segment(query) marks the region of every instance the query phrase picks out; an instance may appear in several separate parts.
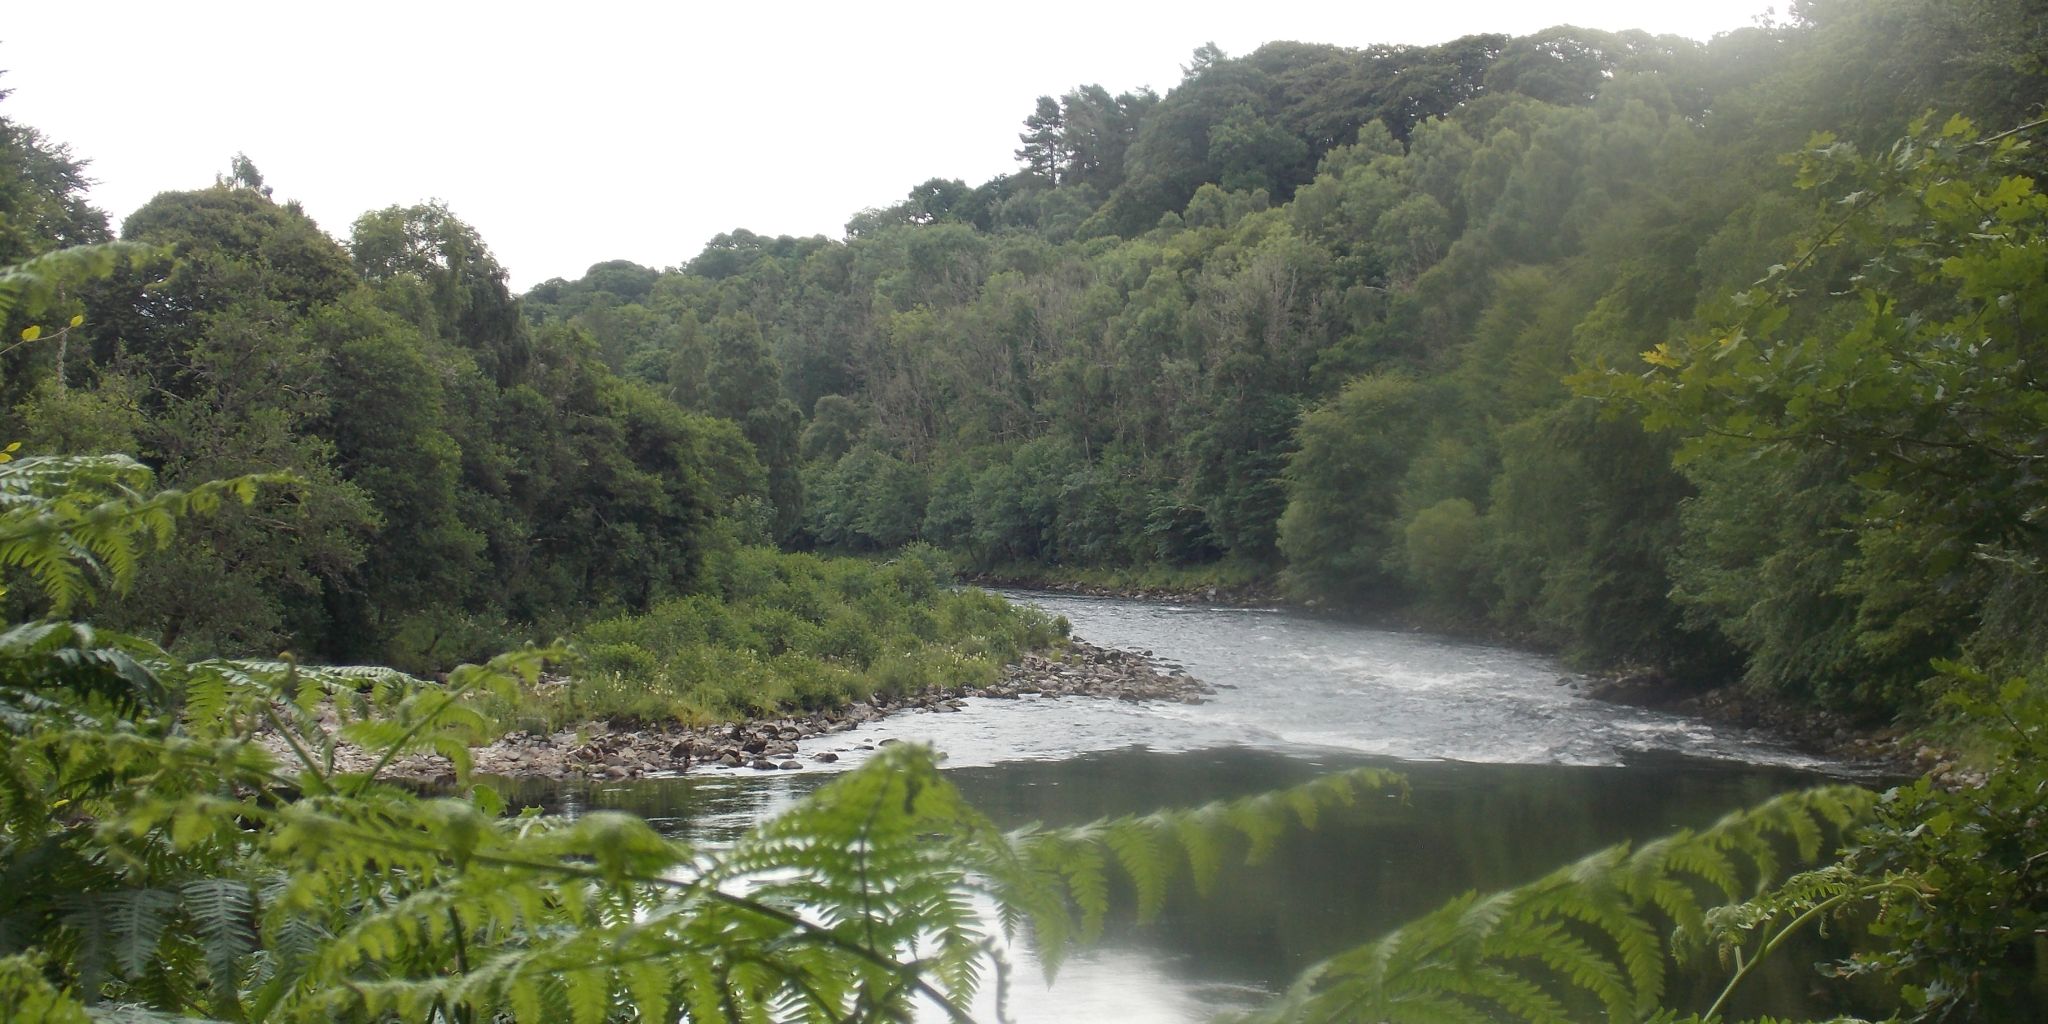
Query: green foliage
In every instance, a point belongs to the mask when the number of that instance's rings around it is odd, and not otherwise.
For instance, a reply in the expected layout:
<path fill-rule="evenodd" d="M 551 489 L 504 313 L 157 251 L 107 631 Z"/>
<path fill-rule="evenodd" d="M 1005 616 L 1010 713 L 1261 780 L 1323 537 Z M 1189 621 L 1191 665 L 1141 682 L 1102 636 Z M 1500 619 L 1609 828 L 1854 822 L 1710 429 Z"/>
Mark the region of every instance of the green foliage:
<path fill-rule="evenodd" d="M 2048 877 L 2040 851 L 2048 848 L 2048 828 L 2039 811 L 2048 779 L 2042 741 L 2048 738 L 2048 677 L 2039 666 L 2024 674 L 1994 676 L 1952 663 L 1938 664 L 1943 690 L 1938 706 L 1970 746 L 1983 784 L 1956 791 L 1924 778 L 1885 795 L 1876 822 L 1845 861 L 1863 901 L 1877 908 L 1871 931 L 1881 939 L 1837 968 L 1845 974 L 1875 974 L 1900 985 L 1914 1020 L 1998 1020 L 2025 1016 L 2044 996 L 2042 935 L 2048 932 Z M 1789 908 L 1771 905 L 1770 912 L 1782 916 Z"/>
<path fill-rule="evenodd" d="M 1301 450 L 1288 464 L 1289 504 L 1280 525 L 1280 546 L 1290 563 L 1288 587 L 1301 597 L 1354 601 L 1385 599 L 1404 556 L 1397 487 L 1426 426 L 1426 388 L 1403 376 L 1363 377 L 1348 385 L 1334 400 L 1304 417 L 1300 430 Z"/>
<path fill-rule="evenodd" d="M 1155 592 L 1190 595 L 1203 594 L 1212 589 L 1220 591 L 1264 593 L 1270 571 L 1263 565 L 1241 561 L 1223 560 L 1188 566 L 1146 563 L 1125 567 L 1107 567 L 1096 565 L 1046 567 L 1034 564 L 996 565 L 986 570 L 986 578 L 997 581 L 1012 580 L 1028 583 L 1070 585 L 1118 593 Z"/>
<path fill-rule="evenodd" d="M 104 242 L 74 246 L 40 254 L 18 263 L 0 266 L 0 321 L 21 310 L 35 310 L 84 282 L 107 275 L 127 261 L 151 254 L 147 247 L 131 243 Z"/>
<path fill-rule="evenodd" d="M 897 549 L 919 538 L 927 513 L 928 485 L 920 469 L 873 448 L 863 447 L 826 464 L 815 464 L 805 475 L 805 532 L 825 548 L 846 551 L 876 551 Z"/>
<path fill-rule="evenodd" d="M 0 465 L 0 567 L 25 574 L 41 592 L 52 612 L 63 615 L 88 596 L 95 583 L 119 593 L 133 583 L 140 554 L 138 542 L 153 542 L 158 549 L 168 545 L 179 516 L 215 511 L 229 497 L 246 505 L 255 500 L 260 485 L 286 483 L 289 478 L 249 476 L 205 483 L 186 491 L 153 489 L 154 473 L 126 456 L 74 457 L 39 456 L 12 460 Z"/>
<path fill-rule="evenodd" d="M 1172 866 L 1139 850 L 1139 836 L 1185 835 L 1212 851 L 1242 834 L 1256 855 L 1293 816 L 1311 822 L 1320 806 L 1393 781 L 1379 771 L 1326 780 L 1288 794 L 1072 830 L 1004 836 L 963 805 L 926 750 L 898 746 L 724 850 L 701 850 L 663 838 L 638 819 L 595 813 L 570 822 L 501 814 L 496 796 L 478 787 L 466 799 L 428 798 L 377 781 L 392 758 L 426 749 L 448 756 L 466 785 L 468 748 L 489 736 L 479 699 L 514 700 L 551 652 L 523 652 L 428 683 L 391 671 L 213 659 L 181 661 L 140 640 L 99 634 L 82 625 L 25 623 L 0 636 L 0 705 L 11 740 L 0 763 L 0 876 L 12 882 L 0 895 L 0 1007 L 53 1020 L 110 1010 L 133 1018 L 195 1011 L 215 1020 L 373 1020 L 426 1017 L 607 1020 L 623 1006 L 650 1018 L 901 1019 L 914 999 L 930 999 L 957 1019 L 994 960 L 991 927 L 1031 924 L 1054 952 L 1104 915 L 1102 868 L 1110 849 L 1141 891 L 1157 892 Z M 728 587 L 766 595 L 789 588 L 772 557 L 735 563 Z M 333 753 L 342 738 L 383 755 L 367 774 L 336 772 Z M 876 572 L 825 568 L 845 599 L 876 583 Z M 899 590 L 933 593 L 929 565 L 898 565 Z M 1020 916 L 984 919 L 976 895 L 989 893 Z M 254 739 L 270 734 L 290 753 L 279 761 Z M 138 520 L 123 529 L 132 538 L 152 528 Z"/>
<path fill-rule="evenodd" d="M 2009 635 L 1969 639 L 1992 593 L 2039 592 L 2043 540 L 2038 518 L 2048 501 L 2032 471 L 2048 419 L 2033 368 L 2048 306 L 2047 202 L 2022 167 L 2028 148 L 2024 128 L 1984 138 L 1963 118 L 1937 128 L 1923 121 L 1879 159 L 1823 135 L 1798 159 L 1801 185 L 1825 193 L 1825 217 L 1794 258 L 1714 312 L 1704 329 L 1644 352 L 1647 373 L 1596 372 L 1578 378 L 1583 389 L 1639 408 L 1647 425 L 1682 437 L 1678 458 L 1704 492 L 1688 518 L 1691 536 L 1677 588 L 1695 611 L 1753 652 L 1752 675 L 1768 681 L 1834 690 L 1855 686 L 1881 706 L 1896 706 L 1902 685 L 1923 674 L 1927 659 L 1968 649 L 1991 662 L 2029 653 Z M 1793 501 L 1815 513 L 1814 529 L 1747 515 L 1732 506 L 1794 480 Z"/>
<path fill-rule="evenodd" d="M 1955 117 L 1937 132 L 1922 123 L 1883 159 L 1870 160 L 1825 136 L 1814 138 L 1799 170 L 1802 185 L 1827 188 L 1841 212 L 1802 253 L 1735 301 L 1740 317 L 1698 337 L 1659 346 L 1644 355 L 1655 369 L 1640 391 L 1653 428 L 1684 428 L 1695 437 L 1681 457 L 1696 458 L 1714 450 L 1835 448 L 1848 456 L 1859 486 L 1894 497 L 1898 507 L 1886 513 L 1916 526 L 1945 525 L 1933 553 L 1973 543 L 2009 543 L 2029 536 L 2028 517 L 2044 503 L 2025 472 L 2045 411 L 2029 369 L 2030 343 L 2048 309 L 2041 284 L 2048 205 L 2030 177 L 2010 171 L 2025 145 L 2020 134 L 1981 140 L 1969 121 Z M 1851 269 L 1849 301 L 1810 310 L 1798 298 L 1843 269 Z M 1966 492 L 1953 486 L 1958 477 L 1973 483 Z"/>
<path fill-rule="evenodd" d="M 75 158 L 67 146 L 49 140 L 34 128 L 0 115 L 0 266 L 10 266 L 56 249 L 104 243 L 109 237 L 106 215 L 85 202 L 89 183 L 85 161 Z"/>
<path fill-rule="evenodd" d="M 1703 928 L 1711 907 L 1773 886 L 1785 862 L 1812 862 L 1828 852 L 1827 832 L 1839 833 L 1868 812 L 1875 798 L 1865 790 L 1835 787 L 1788 795 L 1732 815 L 1702 832 L 1680 832 L 1634 849 L 1611 847 L 1521 887 L 1487 896 L 1468 894 L 1368 945 L 1338 955 L 1307 970 L 1283 998 L 1253 1019 L 1279 1021 L 1573 1021 L 1604 1012 L 1610 1020 L 1643 1019 L 1659 1006 L 1665 994 L 1667 953 L 1662 938 L 1674 926 L 1682 935 Z"/>
<path fill-rule="evenodd" d="M 1868 150 L 1929 107 L 2005 126 L 2041 106 L 2038 30 L 2018 0 L 1824 4 L 1707 42 L 1573 28 L 1364 49 L 1278 42 L 1235 57 L 1204 47 L 1165 96 L 1082 85 L 1029 108 L 1019 171 L 978 185 L 936 177 L 851 220 L 844 240 L 725 233 L 675 271 L 610 260 L 516 299 L 484 239 L 443 203 L 370 211 L 338 246 L 239 157 L 213 187 L 158 196 L 125 226 L 142 251 L 64 250 L 105 238 L 77 159 L 28 129 L 0 118 L 0 262 L 53 261 L 0 280 L 0 305 L 40 281 L 4 327 L 37 337 L 0 353 L 0 428 L 40 451 L 129 451 L 172 484 L 265 471 L 296 474 L 304 495 L 214 517 L 139 577 L 115 624 L 155 633 L 179 650 L 302 651 L 438 670 L 496 641 L 696 593 L 706 551 L 732 537 L 863 554 L 925 540 L 980 566 L 1028 562 L 1055 568 L 1253 565 L 1319 602 L 1408 602 L 1424 617 L 1490 627 L 1596 665 L 1639 664 L 1705 680 L 1737 674 L 1793 697 L 1897 710 L 1930 655 L 2030 656 L 2037 490 L 2029 474 L 2038 205 L 2026 147 L 1930 133 L 1876 162 L 1832 142 L 1800 172 L 1848 205 L 1802 204 L 1774 158 L 1817 130 Z M 1768 376 L 1749 409 L 1787 450 L 1753 473 L 1739 443 L 1671 470 L 1671 442 L 1622 424 L 1593 425 L 1560 379 L 1577 366 L 1619 361 L 1659 338 L 1717 339 L 1778 307 L 1788 318 L 1726 358 Z M 1817 445 L 1862 446 L 1798 505 L 1844 512 L 1855 524 L 1773 523 L 1742 503 Z M 1370 418 L 1344 414 L 1357 380 L 1409 379 L 1426 398 Z M 1829 244 L 1736 304 L 1727 293 L 1840 222 Z M 1870 353 L 1912 348 L 1898 375 Z M 1354 477 L 1344 461 L 1388 441 Z M 1960 471 L 1990 490 L 1946 485 Z"/>
<path fill-rule="evenodd" d="M 0 465 L 0 560 L 23 613 L 62 615 L 101 591 L 101 618 L 156 637 L 30 618 L 0 636 L 0 1008 L 29 1019 L 877 1019 L 903 1016 L 914 997 L 956 1009 L 986 981 L 997 927 L 1029 927 L 1054 963 L 1129 896 L 1144 915 L 1352 795 L 1392 784 L 1371 773 L 1206 808 L 1001 836 L 961 804 L 924 751 L 894 749 L 726 852 L 689 849 L 624 818 L 502 818 L 490 792 L 433 800 L 333 769 L 335 743 L 465 758 L 503 712 L 703 717 L 767 713 L 978 680 L 1056 631 L 977 594 L 944 592 L 929 548 L 880 567 L 749 549 L 750 538 L 870 551 L 928 539 L 976 561 L 1128 567 L 1129 579 L 1227 579 L 1286 567 L 1297 594 L 1346 601 L 1413 595 L 1431 615 L 1492 623 L 1592 661 L 1717 669 L 1718 636 L 1743 650 L 1752 684 L 1885 715 L 1931 670 L 1986 772 L 1979 789 L 1899 788 L 1839 862 L 1760 887 L 1869 801 L 1841 791 L 1787 798 L 1698 834 L 1601 854 L 1510 893 L 1469 898 L 1317 968 L 1271 1014 L 1339 1019 L 1662 1019 L 1664 927 L 1720 950 L 1736 983 L 1801 929 L 1828 921 L 1857 945 L 1836 971 L 1899 987 L 1902 1011 L 1927 1019 L 2011 1019 L 2039 1006 L 2042 536 L 2044 204 L 2030 123 L 1987 137 L 1959 118 L 1877 145 L 1929 105 L 2012 126 L 2041 107 L 2040 21 L 2015 0 L 1806 4 L 1795 19 L 1705 43 L 1568 29 L 1369 50 L 1277 43 L 1236 59 L 1206 46 L 1166 98 L 1083 87 L 1041 102 L 1027 126 L 1026 172 L 981 185 L 928 180 L 897 206 L 856 215 L 844 243 L 730 233 L 674 273 L 612 262 L 517 301 L 480 235 L 439 204 L 368 213 L 343 249 L 239 159 L 215 188 L 158 196 L 111 246 L 68 150 L 0 117 L 0 390 L 12 435 L 38 451 L 132 450 L 136 458 L 26 458 Z M 294 648 L 435 669 L 593 608 L 612 616 L 581 631 L 589 678 L 549 708 L 526 690 L 548 653 L 527 651 L 429 683 L 394 671 L 203 656 Z M 1590 374 L 1579 389 L 1630 402 L 1675 442 L 1593 415 L 1558 380 L 1575 365 L 1613 363 L 1658 337 L 1647 373 Z M 1818 129 L 1793 174 L 1821 199 L 1803 210 L 1769 159 Z"/>
<path fill-rule="evenodd" d="M 948 588 L 943 568 L 927 553 L 909 551 L 885 563 L 784 553 L 757 547 L 720 552 L 708 569 L 706 592 L 658 604 L 646 613 L 588 623 L 571 638 L 585 657 L 578 681 L 516 710 L 557 725 L 597 718 L 700 721 L 746 718 L 835 708 L 858 699 L 900 697 L 934 688 L 984 685 L 1000 678 L 1002 665 L 1059 640 L 1051 620 L 976 590 Z"/>
<path fill-rule="evenodd" d="M 1879 984 L 1894 994 L 1899 1019 L 1918 1021 L 2020 1020 L 2035 1009 L 2044 994 L 2041 939 L 2048 916 L 2048 893 L 2039 864 L 2043 838 L 2039 810 L 2044 781 L 2040 745 L 2048 715 L 2041 672 L 1998 678 L 1954 664 L 1941 664 L 1941 709 L 1975 751 L 1983 782 L 1959 787 L 1924 778 L 1886 792 L 1871 806 L 1872 818 L 1835 863 L 1799 874 L 1747 901 L 1714 909 L 1680 930 L 1685 944 L 1710 946 L 1733 972 L 1728 986 L 1704 1016 L 1712 1020 L 1744 977 L 1796 935 L 1808 929 L 1832 930 L 1855 939 L 1848 955 L 1819 967 L 1828 976 Z"/>
<path fill-rule="evenodd" d="M 1453 617 L 1472 614 L 1484 607 L 1483 576 L 1485 538 L 1482 523 L 1472 503 L 1462 498 L 1447 498 L 1417 512 L 1404 526 L 1406 576 L 1412 586 L 1443 613 Z"/>
<path fill-rule="evenodd" d="M 1702 479 L 1672 470 L 1672 442 L 1627 424 L 1599 423 L 1561 380 L 1577 366 L 1634 354 L 1650 339 L 1717 321 L 1730 287 L 1776 259 L 1809 219 L 1772 159 L 1813 127 L 1884 131 L 1907 115 L 1896 90 L 1811 69 L 1869 64 L 1855 53 L 1898 53 L 1900 30 L 1947 57 L 1908 74 L 1945 98 L 1996 91 L 1984 61 L 1956 50 L 1965 22 L 1999 40 L 1990 52 L 2021 53 L 2026 31 L 1999 25 L 1996 2 L 1951 15 L 1899 0 L 1866 19 L 1830 9 L 1707 43 L 1559 28 L 1518 39 L 1483 35 L 1438 47 L 1361 50 L 1279 43 L 1238 58 L 1206 50 L 1167 97 L 1134 105 L 1090 87 L 1040 101 L 1025 128 L 1025 171 L 982 186 L 926 181 L 899 206 L 861 213 L 844 242 L 732 233 L 681 272 L 653 275 L 605 269 L 542 290 L 573 323 L 618 309 L 617 345 L 641 346 L 648 366 L 704 347 L 656 338 L 751 321 L 783 369 L 783 392 L 813 410 L 800 544 L 863 553 L 914 538 L 943 546 L 975 568 L 1037 564 L 1039 570 L 1196 568 L 1226 559 L 1284 576 L 1296 596 L 1334 603 L 1401 602 L 1428 618 L 1496 629 L 1597 665 L 1636 664 L 1705 683 L 1739 673 L 1800 699 L 1852 699 L 1877 713 L 1909 699 L 1903 686 L 1972 597 L 1925 608 L 1913 537 L 1857 554 L 1858 564 L 1800 577 L 1816 595 L 1774 595 L 1773 608 L 1836 602 L 1850 607 L 1825 679 L 1792 680 L 1796 659 L 1766 653 L 1725 613 L 1750 569 L 1717 542 L 1686 551 L 1717 497 L 1680 516 Z M 1422 397 L 1376 414 L 1345 415 L 1358 379 L 1408 379 Z M 1981 563 L 1944 587 L 2013 595 L 2001 620 L 2023 622 L 2029 587 Z M 1746 524 L 1740 537 L 1783 542 L 1796 563 L 1801 531 Z M 1414 540 L 1457 566 L 1450 574 L 1414 571 Z M 1797 652 L 1798 628 L 1770 628 L 1783 653 Z M 1472 506 L 1453 528 L 1443 505 L 1455 498 Z M 1713 581 L 1683 578 L 1695 566 L 1724 574 Z M 1815 318 L 1832 301 L 1810 289 Z"/>
<path fill-rule="evenodd" d="M 1287 834 L 1372 794 L 1405 794 L 1399 775 L 1368 768 L 1257 796 L 1064 828 L 999 832 L 962 802 L 927 750 L 899 744 L 723 849 L 694 849 L 624 815 L 508 816 L 490 789 L 434 798 L 378 782 L 385 765 L 411 751 L 442 753 L 467 786 L 467 749 L 492 735 L 490 708 L 522 699 L 555 651 L 521 651 L 430 683 L 390 670 L 173 657 L 155 645 L 74 623 L 24 622 L 0 637 L 0 974 L 0 1009 L 44 1019 L 149 1019 L 197 1013 L 216 1020 L 557 1019 L 902 1019 L 922 1000 L 956 1018 L 1001 962 L 999 937 L 1028 930 L 1051 971 L 1071 946 L 1099 935 L 1122 890 L 1140 918 L 1215 888 L 1230 861 L 1264 859 Z M 2031 959 L 2048 906 L 2039 878 L 2041 738 L 2048 711 L 2039 677 L 1993 678 L 1948 665 L 1957 719 L 1986 729 L 1990 779 L 1981 790 L 1948 794 L 1922 783 L 1882 797 L 1841 786 L 1781 797 L 1701 830 L 1603 851 L 1503 894 L 1467 897 L 1313 968 L 1258 1019 L 1436 1021 L 1651 1019 L 1667 990 L 1667 956 L 1713 944 L 1735 963 L 1728 989 L 1697 1020 L 1716 1020 L 1730 990 L 1802 926 L 1875 904 L 1870 943 L 1837 970 L 1903 982 L 1905 1003 L 1928 1020 L 2032 1006 Z M 658 624 L 691 648 L 717 633 L 795 627 L 807 611 L 938 594 L 929 554 L 878 568 L 740 550 L 716 570 L 729 603 L 758 605 L 753 621 L 672 616 Z M 82 459 L 75 472 L 18 471 L 14 491 L 50 507 L 128 467 Z M 1875 820 L 1839 863 L 1776 881 L 1789 866 L 1814 863 L 1875 807 Z M 119 534 L 122 550 L 163 527 L 147 516 L 79 526 Z M 368 773 L 337 772 L 334 753 L 342 740 L 381 753 Z M 1001 606 L 937 605 L 941 629 Z M 36 524 L 0 520 L 0 540 L 16 541 Z"/>
<path fill-rule="evenodd" d="M 145 565 L 104 619 L 186 651 L 275 652 L 284 648 L 385 660 L 430 672 L 531 634 L 538 622 L 592 607 L 633 609 L 691 589 L 720 517 L 743 519 L 764 502 L 768 481 L 741 426 L 687 413 L 588 357 L 589 339 L 567 330 L 529 328 L 476 233 L 440 207 L 387 210 L 363 219 L 353 254 L 336 245 L 294 206 L 236 178 L 207 190 L 160 195 L 127 221 L 128 243 L 57 251 L 7 270 L 0 301 L 22 304 L 15 316 L 70 318 L 53 332 L 31 321 L 24 344 L 6 354 L 8 421 L 33 451 L 126 450 L 175 489 L 222 477 L 290 474 L 298 484 L 191 524 L 182 543 Z M 475 570 L 486 563 L 498 570 L 488 583 Z"/>

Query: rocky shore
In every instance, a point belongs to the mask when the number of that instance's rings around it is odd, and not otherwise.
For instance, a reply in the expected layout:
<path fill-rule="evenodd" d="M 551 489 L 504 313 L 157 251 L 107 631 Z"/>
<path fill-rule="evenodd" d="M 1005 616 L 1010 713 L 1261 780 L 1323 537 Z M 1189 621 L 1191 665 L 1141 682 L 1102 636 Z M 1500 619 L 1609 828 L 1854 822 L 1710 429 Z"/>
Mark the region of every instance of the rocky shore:
<path fill-rule="evenodd" d="M 1954 787 L 1981 785 L 1983 776 L 1959 766 L 1955 752 L 1925 744 L 1907 729 L 1897 726 L 1876 727 L 1831 710 L 1792 703 L 1731 685 L 1701 691 L 1681 687 L 1654 671 L 1591 678 L 1581 692 L 1595 699 L 1687 715 L 1772 736 L 1805 752 L 1841 761 L 1867 765 L 1880 772 L 1899 776 L 1930 775 L 1937 784 Z"/>
<path fill-rule="evenodd" d="M 793 771 L 839 759 L 831 751 L 799 756 L 799 743 L 812 737 L 846 732 L 886 716 L 909 713 L 958 713 L 968 698 L 1013 699 L 1025 696 L 1201 703 L 1214 689 L 1177 669 L 1163 669 L 1145 652 L 1121 651 L 1072 640 L 1053 657 L 1028 653 L 997 682 L 986 687 L 936 689 L 894 700 L 884 697 L 814 714 L 693 727 L 676 724 L 624 724 L 594 721 L 548 733 L 514 732 L 472 752 L 475 772 L 510 777 L 561 779 L 626 779 L 706 770 Z M 433 784 L 453 780 L 452 766 L 444 756 L 421 754 L 397 759 L 386 770 L 387 776 Z M 337 767 L 344 771 L 367 771 L 376 758 L 345 743 L 336 755 Z M 283 741 L 265 739 L 283 757 Z"/>

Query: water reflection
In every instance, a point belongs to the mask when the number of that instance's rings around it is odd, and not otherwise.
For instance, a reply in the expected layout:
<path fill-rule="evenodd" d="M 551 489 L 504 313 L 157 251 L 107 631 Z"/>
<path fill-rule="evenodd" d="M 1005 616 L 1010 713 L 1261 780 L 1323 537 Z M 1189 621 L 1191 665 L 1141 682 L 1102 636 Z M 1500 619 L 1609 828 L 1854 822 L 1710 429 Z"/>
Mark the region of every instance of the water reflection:
<path fill-rule="evenodd" d="M 1181 1022 L 1207 1019 L 1220 1007 L 1251 1005 L 1281 988 L 1305 967 L 1342 949 L 1370 939 L 1466 890 L 1514 886 L 1609 844 L 1710 824 L 1726 812 L 1815 781 L 1809 772 L 1666 755 L 1645 755 L 1622 767 L 1414 762 L 1336 755 L 1310 760 L 1265 750 L 1237 747 L 1174 753 L 1130 749 L 1045 761 L 949 769 L 948 776 L 972 804 L 1004 826 L 1077 824 L 1099 817 L 1245 795 L 1304 781 L 1320 772 L 1378 763 L 1402 770 L 1413 787 L 1409 801 L 1375 796 L 1283 840 L 1266 864 L 1227 871 L 1222 889 L 1206 898 L 1178 892 L 1161 919 L 1140 927 L 1123 916 L 1098 948 L 1071 960 L 1048 990 L 1028 949 L 1014 950 L 1011 1017 L 1021 1021 Z M 657 822 L 666 831 L 704 843 L 728 841 L 751 822 L 789 805 L 829 776 L 780 774 L 756 777 L 698 777 L 572 788 L 514 787 L 515 802 L 625 810 Z M 1803 992 L 1810 972 L 1797 958 L 1785 958 L 1776 977 L 1761 980 L 1772 1001 L 1751 1011 L 1811 1009 Z"/>
<path fill-rule="evenodd" d="M 1462 892 L 1514 886 L 1607 845 L 1709 824 L 1726 812 L 1843 771 L 1753 735 L 1580 697 L 1557 665 L 1540 655 L 1270 611 L 1200 608 L 1048 595 L 1017 595 L 1071 620 L 1077 634 L 1102 645 L 1152 651 L 1220 687 L 1204 705 L 1141 705 L 1081 699 L 975 700 L 962 712 L 901 715 L 850 732 L 806 740 L 802 755 L 834 751 L 841 761 L 800 772 L 710 771 L 684 778 L 586 786 L 510 785 L 513 800 L 568 811 L 605 807 L 640 814 L 673 835 L 715 846 L 789 805 L 892 739 L 931 743 L 949 756 L 948 775 L 973 804 L 1004 826 L 1077 824 L 1102 816 L 1197 804 L 1301 782 L 1321 772 L 1372 764 L 1396 766 L 1412 780 L 1411 801 L 1376 798 L 1285 840 L 1262 866 L 1227 872 L 1222 890 L 1203 899 L 1179 892 L 1158 922 L 1119 925 L 1100 945 L 1069 960 L 1050 988 L 1027 947 L 1012 950 L 1011 1020 L 1181 1024 L 1261 1001 L 1313 962 L 1372 938 Z M 1735 1014 L 1824 1015 L 1841 1008 L 1810 993 L 1812 956 L 1782 956 L 1771 961 Z M 1704 1009 L 1703 999 L 1680 981 L 1674 1004 Z"/>

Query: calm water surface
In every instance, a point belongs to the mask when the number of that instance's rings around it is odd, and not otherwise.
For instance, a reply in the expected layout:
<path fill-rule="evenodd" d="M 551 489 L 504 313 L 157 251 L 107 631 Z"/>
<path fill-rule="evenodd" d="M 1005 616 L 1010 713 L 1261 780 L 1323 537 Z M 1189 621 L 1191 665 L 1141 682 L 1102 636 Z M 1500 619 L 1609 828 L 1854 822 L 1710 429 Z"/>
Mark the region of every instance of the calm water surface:
<path fill-rule="evenodd" d="M 1260 1002 L 1317 959 L 1364 941 L 1466 890 L 1512 886 L 1610 843 L 1708 824 L 1728 811 L 1842 772 L 1752 735 L 1678 717 L 1586 700 L 1568 684 L 1572 676 L 1547 658 L 1501 648 L 1268 610 L 1223 609 L 1028 593 L 1009 594 L 1072 621 L 1076 635 L 1105 646 L 1144 650 L 1219 687 L 1215 697 L 1200 705 L 1135 704 L 1089 699 L 971 700 L 962 712 L 900 715 L 851 732 L 806 741 L 801 756 L 834 750 L 840 770 L 860 762 L 885 738 L 930 743 L 946 754 L 951 779 L 1001 825 L 1080 823 L 1104 815 L 1196 804 L 1300 782 L 1326 771 L 1368 765 L 1396 766 L 1411 778 L 1411 801 L 1380 800 L 1285 841 L 1269 864 L 1230 873 L 1213 898 L 1175 900 L 1165 918 L 1145 926 L 1125 925 L 1097 947 L 1070 958 L 1048 987 L 1028 949 L 1012 949 L 1011 1020 L 1180 1024 Z M 697 842 L 718 842 L 798 799 L 831 775 L 821 766 L 804 772 L 758 773 L 748 769 L 516 794 L 568 810 L 601 807 L 632 811 Z M 1757 986 L 1756 1009 L 1813 1009 L 1804 966 L 1784 957 L 1783 969 Z"/>

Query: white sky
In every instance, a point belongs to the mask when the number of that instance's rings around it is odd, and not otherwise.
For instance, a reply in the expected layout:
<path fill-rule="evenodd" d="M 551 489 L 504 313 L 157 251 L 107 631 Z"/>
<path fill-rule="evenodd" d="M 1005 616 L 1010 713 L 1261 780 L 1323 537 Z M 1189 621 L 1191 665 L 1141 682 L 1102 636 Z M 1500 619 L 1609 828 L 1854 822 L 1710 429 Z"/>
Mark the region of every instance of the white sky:
<path fill-rule="evenodd" d="M 713 234 L 742 226 L 762 234 L 839 235 L 852 212 L 898 201 L 911 186 L 936 175 L 978 183 L 1015 167 L 1016 135 L 1036 96 L 1098 82 L 1114 93 L 1149 85 L 1164 95 L 1195 47 L 1212 40 L 1233 57 L 1278 39 L 1339 44 L 1433 43 L 1484 30 L 1521 34 L 1562 22 L 1604 29 L 1641 28 L 1702 39 L 1749 24 L 1771 1 L 1459 0 L 1452 2 L 1100 2 L 1091 4 L 698 2 L 460 3 L 431 0 L 110 3 L 22 3 L 0 23 L 1 113 L 73 148 L 97 182 L 91 197 L 118 222 L 157 192 L 208 186 L 238 150 L 248 153 L 280 199 L 296 199 L 337 238 L 364 211 L 438 197 L 481 232 L 520 289 L 618 257 L 661 268 L 689 260 Z"/>

